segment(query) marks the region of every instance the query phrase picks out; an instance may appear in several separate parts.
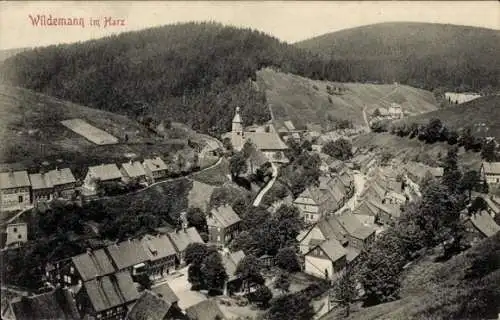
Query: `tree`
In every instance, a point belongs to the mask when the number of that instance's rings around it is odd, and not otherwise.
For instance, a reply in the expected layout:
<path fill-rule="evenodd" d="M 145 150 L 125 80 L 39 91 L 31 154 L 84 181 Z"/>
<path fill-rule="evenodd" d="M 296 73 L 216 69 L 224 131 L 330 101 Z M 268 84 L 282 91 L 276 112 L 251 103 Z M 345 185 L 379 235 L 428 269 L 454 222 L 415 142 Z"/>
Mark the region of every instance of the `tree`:
<path fill-rule="evenodd" d="M 463 192 L 467 192 L 469 201 L 470 201 L 471 197 L 471 194 L 473 190 L 478 190 L 480 187 L 480 182 L 481 180 L 479 172 L 478 172 L 474 170 L 472 170 L 465 172 L 460 182 L 459 189 L 459 190 Z"/>
<path fill-rule="evenodd" d="M 222 140 L 222 141 L 224 148 L 229 151 L 233 151 L 233 146 L 231 142 L 231 139 L 227 137 Z"/>
<path fill-rule="evenodd" d="M 243 280 L 244 286 L 246 286 L 247 292 L 249 292 L 252 284 L 264 285 L 265 281 L 260 272 L 261 270 L 261 264 L 259 260 L 254 256 L 250 254 L 244 257 L 238 264 L 236 269 L 236 273 L 239 278 Z"/>
<path fill-rule="evenodd" d="M 349 317 L 350 313 L 350 305 L 358 299 L 358 293 L 356 288 L 356 284 L 353 273 L 352 268 L 348 266 L 345 271 L 341 276 L 334 284 L 331 293 L 333 301 L 338 303 L 341 306 L 345 308 L 345 317 Z"/>
<path fill-rule="evenodd" d="M 296 239 L 299 233 L 302 229 L 304 225 L 304 221 L 300 216 L 300 212 L 295 206 L 289 205 L 283 205 L 278 208 L 275 214 L 274 221 L 276 221 L 276 225 L 278 230 L 280 241 L 280 248 L 296 244 Z"/>
<path fill-rule="evenodd" d="M 281 290 L 283 294 L 284 293 L 288 293 L 290 286 L 290 281 L 289 274 L 286 272 L 281 272 L 278 276 L 275 282 L 275 288 Z"/>
<path fill-rule="evenodd" d="M 263 308 L 267 308 L 269 304 L 269 301 L 272 299 L 273 295 L 271 291 L 268 287 L 264 285 L 260 285 L 254 292 L 249 293 L 248 297 L 249 301 L 254 302 L 261 306 Z"/>
<path fill-rule="evenodd" d="M 279 250 L 277 255 L 276 258 L 276 265 L 282 269 L 287 271 L 290 272 L 295 272 L 300 271 L 300 267 L 295 250 L 291 247 L 287 247 Z"/>
<path fill-rule="evenodd" d="M 495 162 L 497 158 L 496 155 L 496 145 L 494 140 L 491 140 L 486 142 L 482 145 L 481 154 L 481 158 L 488 162 Z"/>
<path fill-rule="evenodd" d="M 144 273 L 137 276 L 136 276 L 135 280 L 138 284 L 139 283 L 141 289 L 139 290 L 151 290 L 151 285 L 152 287 L 153 282 L 148 275 Z"/>
<path fill-rule="evenodd" d="M 439 140 L 440 140 L 441 132 L 443 128 L 443 125 L 440 119 L 434 118 L 429 120 L 429 122 L 425 128 L 425 133 L 426 141 L 429 143 L 433 143 Z"/>
<path fill-rule="evenodd" d="M 457 157 L 458 147 L 451 147 L 448 151 L 447 155 L 444 162 L 443 184 L 448 187 L 451 192 L 456 192 L 458 188 L 461 177 L 461 173 L 458 168 L 458 164 Z"/>
<path fill-rule="evenodd" d="M 233 252 L 241 250 L 246 254 L 249 254 L 254 252 L 259 249 L 257 247 L 257 242 L 254 237 L 252 233 L 246 230 L 245 230 L 236 235 L 236 236 L 233 240 L 230 245 Z"/>
<path fill-rule="evenodd" d="M 208 251 L 208 249 L 206 245 L 201 243 L 190 243 L 186 248 L 185 250 L 185 254 L 184 258 L 186 263 L 189 264 L 201 264 L 206 256 Z"/>
<path fill-rule="evenodd" d="M 233 155 L 230 159 L 230 170 L 233 177 L 237 177 L 244 173 L 248 170 L 246 160 L 242 153 L 238 152 Z"/>
<path fill-rule="evenodd" d="M 299 320 L 312 319 L 314 315 L 314 310 L 310 304 L 309 299 L 304 295 L 300 293 L 296 293 L 280 297 L 275 300 L 271 302 L 271 306 L 267 313 L 265 317 L 266 320 L 281 320 L 285 319 L 290 320 Z"/>
<path fill-rule="evenodd" d="M 480 197 L 476 197 L 472 202 L 469 208 L 468 209 L 469 214 L 479 213 L 480 212 L 486 210 L 488 210 L 488 205 L 484 198 Z"/>
<path fill-rule="evenodd" d="M 207 232 L 208 230 L 207 222 L 206 217 L 204 213 L 201 209 L 197 208 L 188 208 L 186 216 L 188 222 L 188 226 L 191 227 L 195 227 L 199 233 Z"/>
<path fill-rule="evenodd" d="M 201 273 L 203 276 L 203 280 L 204 284 L 209 291 L 214 293 L 217 292 L 222 292 L 226 281 L 227 281 L 228 277 L 221 259 L 220 255 L 217 251 L 213 251 L 208 254 L 205 258 L 201 266 Z"/>
<path fill-rule="evenodd" d="M 353 154 L 352 153 L 352 147 L 351 143 L 347 140 L 342 138 L 339 139 L 334 141 L 328 141 L 322 148 L 322 152 L 335 158 L 341 160 L 346 160 L 351 158 Z"/>

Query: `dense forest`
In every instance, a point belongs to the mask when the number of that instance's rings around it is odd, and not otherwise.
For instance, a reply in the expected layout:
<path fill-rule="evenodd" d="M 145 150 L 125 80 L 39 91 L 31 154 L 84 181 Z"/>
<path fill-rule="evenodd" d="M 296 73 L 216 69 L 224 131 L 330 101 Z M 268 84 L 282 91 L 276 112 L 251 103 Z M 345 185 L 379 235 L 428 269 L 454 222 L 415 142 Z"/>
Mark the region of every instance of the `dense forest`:
<path fill-rule="evenodd" d="M 500 88 L 500 60 L 497 55 L 500 50 L 500 32 L 496 30 L 464 26 L 425 23 L 393 22 L 359 27 L 326 34 L 297 43 L 296 46 L 306 49 L 330 59 L 336 59 L 350 65 L 353 76 L 364 80 L 388 82 L 396 81 L 429 90 L 433 90 L 440 87 L 455 91 L 477 91 L 489 93 Z"/>
<path fill-rule="evenodd" d="M 255 80 L 255 72 L 263 67 L 270 66 L 289 72 L 313 78 L 340 77 L 344 80 L 350 80 L 343 65 L 334 63 L 328 64 L 316 56 L 257 31 L 228 27 L 214 23 L 188 23 L 172 25 L 125 33 L 87 42 L 38 48 L 23 52 L 6 60 L 1 68 L 2 80 L 10 84 L 24 87 L 99 109 L 136 116 L 146 114 L 157 118 L 161 117 L 190 124 L 193 128 L 204 132 L 219 133 L 229 130 L 234 108 L 240 106 L 247 124 L 267 121 L 270 117 L 265 102 L 265 96 L 257 91 L 250 79 Z"/>

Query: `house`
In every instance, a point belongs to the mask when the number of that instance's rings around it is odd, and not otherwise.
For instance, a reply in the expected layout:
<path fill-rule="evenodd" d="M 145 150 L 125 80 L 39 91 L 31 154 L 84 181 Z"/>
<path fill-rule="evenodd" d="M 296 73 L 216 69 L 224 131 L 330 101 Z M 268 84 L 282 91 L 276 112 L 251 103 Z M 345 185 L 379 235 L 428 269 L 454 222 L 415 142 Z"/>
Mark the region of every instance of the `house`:
<path fill-rule="evenodd" d="M 28 227 L 27 223 L 14 223 L 6 225 L 5 236 L 5 243 L 2 243 L 2 248 L 6 247 L 9 248 L 15 248 L 20 246 L 28 241 Z"/>
<path fill-rule="evenodd" d="M 116 244 L 106 247 L 107 252 L 111 259 L 117 271 L 128 270 L 126 271 L 132 272 L 133 276 L 147 272 L 147 264 L 150 258 L 143 245 L 142 241 L 134 240 L 127 240 Z"/>
<path fill-rule="evenodd" d="M 186 309 L 186 314 L 189 320 L 215 320 L 213 319 L 222 320 L 226 320 L 228 319 L 224 314 L 214 299 L 209 299 L 198 303 Z"/>
<path fill-rule="evenodd" d="M 126 182 L 135 181 L 141 183 L 145 183 L 146 181 L 146 172 L 142 164 L 138 161 L 128 161 L 130 162 L 123 163 L 120 170 L 122 174 L 123 178 L 123 181 Z"/>
<path fill-rule="evenodd" d="M 177 253 L 174 246 L 167 235 L 160 235 L 156 236 L 146 235 L 141 240 L 145 251 L 149 257 L 149 261 L 147 265 L 147 274 L 154 279 L 163 278 L 163 273 L 169 274 L 170 272 L 175 270 Z"/>
<path fill-rule="evenodd" d="M 183 228 L 180 230 L 168 233 L 168 236 L 172 243 L 176 251 L 177 258 L 178 264 L 183 265 L 184 261 L 185 251 L 188 245 L 194 243 L 204 243 L 204 242 L 195 227 L 191 227 L 189 228 Z"/>
<path fill-rule="evenodd" d="M 92 280 L 96 278 L 106 276 L 116 272 L 116 269 L 110 257 L 104 248 L 93 251 L 89 249 L 85 253 L 75 256 L 70 259 L 70 263 L 62 267 L 62 276 L 60 280 L 62 280 L 64 284 L 69 285 L 81 284 L 84 282 Z"/>
<path fill-rule="evenodd" d="M 54 170 L 48 171 L 46 174 L 52 185 L 53 189 L 54 197 L 59 198 L 59 197 L 67 199 L 71 198 L 75 191 L 76 184 L 76 180 L 69 168 L 65 168 L 61 169 L 57 168 Z"/>
<path fill-rule="evenodd" d="M 239 232 L 241 223 L 241 219 L 234 211 L 231 206 L 224 205 L 212 209 L 207 217 L 207 221 L 209 236 L 209 242 L 221 247 L 227 246 L 232 240 Z"/>
<path fill-rule="evenodd" d="M 159 297 L 165 301 L 170 305 L 174 306 L 178 306 L 179 299 L 170 286 L 167 282 L 163 282 L 163 283 L 153 286 L 151 290 L 152 291 Z"/>
<path fill-rule="evenodd" d="M 300 233 L 297 239 L 299 243 L 299 249 L 302 254 L 305 254 L 311 250 L 318 242 L 325 241 L 329 239 L 335 239 L 341 243 L 345 247 L 352 247 L 358 250 L 365 248 L 374 241 L 375 235 L 375 229 L 372 227 L 363 225 L 353 213 L 345 213 L 339 216 L 334 215 L 323 218 L 306 230 Z"/>
<path fill-rule="evenodd" d="M 396 103 L 391 103 L 391 104 L 388 109 L 389 116 L 394 119 L 399 119 L 403 118 L 404 114 L 401 105 L 400 105 Z"/>
<path fill-rule="evenodd" d="M 36 295 L 19 297 L 13 300 L 9 303 L 10 312 L 12 316 L 12 319 L 19 320 L 45 319 L 74 320 L 81 319 L 75 302 L 69 290 L 70 289 L 58 287 L 48 292 Z"/>
<path fill-rule="evenodd" d="M 384 224 L 384 225 L 389 223 L 395 219 L 399 218 L 401 214 L 401 205 L 397 203 L 384 203 L 373 201 L 368 200 L 364 202 L 370 204 L 374 209 L 375 207 L 376 212 L 374 216 L 375 218 L 375 222 L 380 224 Z"/>
<path fill-rule="evenodd" d="M 330 239 L 314 245 L 310 251 L 305 254 L 305 263 L 304 272 L 323 279 L 331 280 L 334 275 L 342 271 L 347 266 L 347 252 L 338 240 L 334 238 Z"/>
<path fill-rule="evenodd" d="M 500 227 L 495 221 L 490 214 L 486 211 L 483 211 L 473 214 L 464 221 L 465 228 L 468 234 L 468 238 L 473 242 L 475 242 L 485 238 L 490 237 L 494 235 L 500 231 Z"/>
<path fill-rule="evenodd" d="M 444 171 L 444 169 L 440 167 L 431 167 L 426 165 L 419 162 L 409 161 L 405 166 L 405 171 L 407 178 L 418 184 L 420 184 L 429 174 L 435 178 L 442 178 Z"/>
<path fill-rule="evenodd" d="M 172 304 L 167 301 L 154 292 L 147 290 L 145 290 L 127 314 L 126 320 L 173 320 L 171 319 L 180 320 L 188 319 L 182 312 L 176 304 Z"/>
<path fill-rule="evenodd" d="M 27 171 L 11 171 L 9 172 L 4 172 L 0 173 L 0 212 L 22 210 L 30 206 L 31 201 L 30 196 L 30 189 L 31 185 Z"/>
<path fill-rule="evenodd" d="M 143 162 L 143 166 L 145 170 L 147 177 L 153 181 L 164 178 L 167 176 L 168 172 L 168 168 L 164 161 L 160 158 L 156 157 L 152 159 L 145 159 Z"/>
<path fill-rule="evenodd" d="M 84 193 L 88 195 L 94 195 L 98 193 L 99 183 L 119 182 L 123 179 L 122 173 L 121 173 L 116 164 L 105 164 L 101 165 L 89 167 L 88 171 L 84 179 L 84 186 L 83 184 Z"/>
<path fill-rule="evenodd" d="M 236 274 L 237 267 L 239 263 L 245 256 L 244 252 L 241 249 L 240 251 L 229 253 L 231 252 L 225 252 L 221 255 L 223 264 L 225 269 L 228 276 L 228 280 L 226 282 L 224 290 L 224 295 L 230 295 L 234 292 L 238 291 L 240 288 L 242 283 Z"/>
<path fill-rule="evenodd" d="M 125 318 L 129 308 L 140 296 L 136 286 L 133 281 L 129 272 L 125 271 L 105 276 L 101 278 L 96 278 L 83 283 L 82 289 L 75 296 L 77 307 L 82 317 L 89 316 L 95 319 L 105 319 L 120 320 Z"/>
<path fill-rule="evenodd" d="M 37 173 L 33 174 L 29 174 L 29 178 L 31 185 L 31 194 L 32 202 L 35 203 L 41 201 L 48 201 L 52 200 L 53 192 L 53 186 L 48 176 L 44 173 Z"/>
<path fill-rule="evenodd" d="M 500 162 L 483 162 L 481 166 L 480 172 L 481 176 L 485 182 L 486 181 L 489 184 L 500 184 Z"/>
<path fill-rule="evenodd" d="M 239 152 L 242 148 L 246 141 L 251 141 L 259 151 L 263 152 L 270 162 L 285 163 L 289 161 L 285 156 L 283 152 L 289 148 L 281 139 L 273 125 L 268 125 L 268 130 L 260 131 L 245 131 L 244 129 L 239 107 L 237 107 L 235 113 L 232 123 L 232 131 L 224 135 L 224 139 L 226 136 L 230 139 L 234 149 Z"/>

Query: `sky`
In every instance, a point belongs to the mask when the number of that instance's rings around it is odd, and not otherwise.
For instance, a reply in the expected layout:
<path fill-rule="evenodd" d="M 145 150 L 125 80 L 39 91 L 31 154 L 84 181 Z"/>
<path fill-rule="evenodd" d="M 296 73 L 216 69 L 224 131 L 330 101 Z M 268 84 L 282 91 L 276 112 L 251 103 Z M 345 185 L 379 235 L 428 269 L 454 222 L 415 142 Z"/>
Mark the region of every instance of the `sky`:
<path fill-rule="evenodd" d="M 214 21 L 229 25 L 254 28 L 291 43 L 326 33 L 369 24 L 394 21 L 406 21 L 444 23 L 483 27 L 500 30 L 500 2 L 496 1 L 326 1 L 319 2 L 269 1 L 205 1 L 185 1 L 145 1 L 76 2 L 70 1 L 39 1 L 35 2 L 23 1 L 1 1 L 0 6 L 0 49 L 42 46 L 53 44 L 74 42 L 103 37 L 115 33 L 186 21 Z M 50 26 L 32 25 L 38 15 L 55 18 L 82 18 L 84 26 Z M 123 20 L 114 26 L 104 25 L 107 17 L 108 21 Z M 99 26 L 90 26 L 90 19 L 99 20 Z"/>

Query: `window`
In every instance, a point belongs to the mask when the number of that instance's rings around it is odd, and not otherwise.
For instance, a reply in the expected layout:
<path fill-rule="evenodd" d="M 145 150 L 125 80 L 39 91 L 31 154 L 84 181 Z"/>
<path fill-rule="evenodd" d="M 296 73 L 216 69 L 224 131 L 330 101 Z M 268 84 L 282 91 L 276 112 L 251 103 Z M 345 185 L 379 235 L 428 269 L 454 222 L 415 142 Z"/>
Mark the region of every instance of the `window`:
<path fill-rule="evenodd" d="M 220 226 L 219 228 L 218 226 L 217 231 L 220 232 L 221 230 Z"/>
<path fill-rule="evenodd" d="M 16 233 L 17 232 L 17 228 L 13 228 L 13 232 Z"/>
<path fill-rule="evenodd" d="M 18 239 L 21 239 L 22 237 L 22 235 L 20 233 L 18 236 Z"/>
<path fill-rule="evenodd" d="M 74 274 L 74 268 L 72 265 L 70 268 L 70 274 Z"/>
<path fill-rule="evenodd" d="M 18 198 L 18 202 L 21 203 L 23 202 L 23 196 L 19 196 Z"/>
<path fill-rule="evenodd" d="M 220 242 L 221 240 L 220 236 L 217 236 L 217 241 Z"/>

